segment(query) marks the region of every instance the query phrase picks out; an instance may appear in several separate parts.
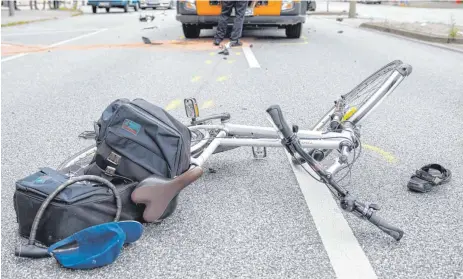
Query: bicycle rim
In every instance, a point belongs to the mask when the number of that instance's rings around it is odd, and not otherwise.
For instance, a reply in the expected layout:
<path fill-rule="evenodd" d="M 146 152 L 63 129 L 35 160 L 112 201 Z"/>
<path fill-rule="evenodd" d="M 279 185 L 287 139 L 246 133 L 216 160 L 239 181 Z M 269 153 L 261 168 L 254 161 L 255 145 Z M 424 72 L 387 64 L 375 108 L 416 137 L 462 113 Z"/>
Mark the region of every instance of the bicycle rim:
<path fill-rule="evenodd" d="M 372 100 L 374 104 L 376 104 L 382 101 L 385 96 L 375 96 L 379 89 L 383 86 L 393 73 L 403 62 L 398 59 L 387 64 L 372 74 L 347 93 L 341 96 L 344 100 L 346 105 L 343 112 L 347 112 L 350 110 L 361 111 L 362 107 L 374 97 L 376 98 Z M 320 131 L 328 131 L 328 126 L 330 122 L 330 117 L 334 110 L 334 105 L 312 128 L 313 130 Z M 358 121 L 354 121 L 354 125 L 358 123 Z"/>

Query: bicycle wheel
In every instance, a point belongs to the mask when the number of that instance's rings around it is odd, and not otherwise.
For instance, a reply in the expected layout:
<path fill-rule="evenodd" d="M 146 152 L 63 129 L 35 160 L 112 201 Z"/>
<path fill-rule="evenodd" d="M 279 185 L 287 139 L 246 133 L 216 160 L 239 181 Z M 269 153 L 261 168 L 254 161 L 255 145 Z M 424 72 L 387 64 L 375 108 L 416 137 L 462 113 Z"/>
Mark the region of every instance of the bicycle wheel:
<path fill-rule="evenodd" d="M 356 113 L 363 113 L 363 117 L 357 119 L 351 122 L 357 124 L 373 109 L 388 95 L 384 94 L 377 94 L 379 90 L 383 87 L 394 72 L 396 70 L 404 63 L 398 59 L 387 64 L 365 79 L 349 92 L 341 96 L 345 102 L 344 112 L 346 115 L 351 112 L 350 118 L 356 119 Z M 320 131 L 330 131 L 329 125 L 330 121 L 330 117 L 334 110 L 335 106 L 333 106 L 312 128 L 313 130 Z M 363 107 L 368 104 L 367 108 Z"/>
<path fill-rule="evenodd" d="M 400 67 L 406 67 L 401 60 L 394 60 L 378 70 L 365 79 L 349 92 L 341 96 L 345 105 L 343 111 L 345 116 L 347 116 L 346 120 L 354 119 L 351 122 L 355 125 L 365 118 L 387 95 L 393 91 L 394 87 L 398 84 L 396 79 L 385 88 L 383 88 L 396 70 L 404 70 Z M 337 130 L 330 127 L 331 114 L 334 112 L 335 106 L 333 106 L 312 128 L 312 130 L 326 132 Z M 317 161 L 321 162 L 330 155 L 333 150 L 329 150 L 325 149 L 321 150 L 315 149 L 308 149 L 308 153 L 312 155 Z M 408 75 L 412 68 L 405 70 Z"/>

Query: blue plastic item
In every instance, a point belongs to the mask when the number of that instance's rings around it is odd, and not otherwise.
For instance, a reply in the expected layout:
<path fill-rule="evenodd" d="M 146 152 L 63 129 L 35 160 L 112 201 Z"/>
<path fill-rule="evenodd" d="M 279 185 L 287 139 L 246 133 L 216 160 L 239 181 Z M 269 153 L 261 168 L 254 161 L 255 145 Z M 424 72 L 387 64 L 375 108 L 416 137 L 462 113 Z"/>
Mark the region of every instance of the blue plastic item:
<path fill-rule="evenodd" d="M 143 227 L 139 222 L 133 221 L 123 221 L 121 222 L 112 222 L 94 226 L 88 228 L 80 231 L 50 246 L 48 250 L 63 267 L 74 269 L 90 269 L 108 265 L 114 262 L 118 257 L 124 244 L 132 243 L 138 240 L 141 236 L 143 231 Z"/>

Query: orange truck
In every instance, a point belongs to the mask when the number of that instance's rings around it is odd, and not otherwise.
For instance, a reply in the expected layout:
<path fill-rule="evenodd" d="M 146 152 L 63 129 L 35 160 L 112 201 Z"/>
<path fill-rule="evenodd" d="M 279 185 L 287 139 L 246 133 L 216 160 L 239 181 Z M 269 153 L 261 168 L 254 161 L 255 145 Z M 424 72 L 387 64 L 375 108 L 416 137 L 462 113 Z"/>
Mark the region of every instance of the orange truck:
<path fill-rule="evenodd" d="M 305 22 L 306 18 L 306 13 L 308 9 L 308 0 L 268 0 L 266 1 L 257 1 L 253 15 L 245 17 L 243 29 L 252 27 L 257 28 L 272 28 L 285 29 L 287 38 L 298 38 L 301 36 L 302 26 Z M 177 9 L 176 20 L 181 22 L 185 38 L 198 38 L 202 29 L 212 29 L 218 25 L 218 21 L 221 11 L 221 1 L 203 0 L 177 0 Z M 233 25 L 234 15 L 234 9 L 232 15 L 229 21 L 229 25 Z M 249 7 L 252 1 L 248 1 Z"/>

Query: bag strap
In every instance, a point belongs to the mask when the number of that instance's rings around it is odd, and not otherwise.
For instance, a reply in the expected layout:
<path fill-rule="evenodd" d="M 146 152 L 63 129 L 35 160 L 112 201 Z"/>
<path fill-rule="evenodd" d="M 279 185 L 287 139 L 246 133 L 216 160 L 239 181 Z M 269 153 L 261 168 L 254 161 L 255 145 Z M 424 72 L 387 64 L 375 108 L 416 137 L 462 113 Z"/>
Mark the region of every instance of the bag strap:
<path fill-rule="evenodd" d="M 121 158 L 122 157 L 113 151 L 112 150 L 110 154 L 105 160 L 105 158 L 98 154 L 96 155 L 95 160 L 95 165 L 101 173 L 99 175 L 110 181 L 114 180 L 115 178 L 119 178 L 133 182 L 133 180 L 127 177 L 117 174 L 116 173 L 117 168 L 119 164 Z"/>

